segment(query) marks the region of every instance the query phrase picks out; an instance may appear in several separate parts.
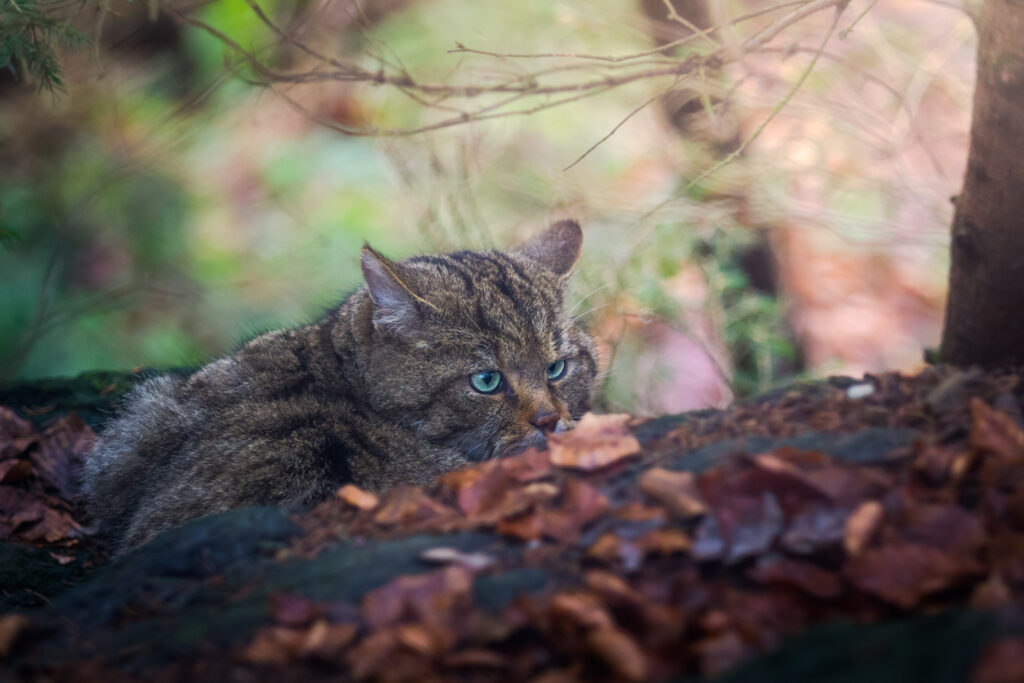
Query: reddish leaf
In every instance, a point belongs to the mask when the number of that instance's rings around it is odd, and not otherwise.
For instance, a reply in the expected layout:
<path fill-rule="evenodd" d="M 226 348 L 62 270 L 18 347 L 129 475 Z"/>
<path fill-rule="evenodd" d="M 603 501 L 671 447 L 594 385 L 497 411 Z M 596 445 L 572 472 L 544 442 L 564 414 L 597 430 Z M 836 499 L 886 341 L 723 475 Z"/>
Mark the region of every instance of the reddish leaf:
<path fill-rule="evenodd" d="M 972 560 L 956 559 L 939 549 L 920 544 L 907 542 L 893 542 L 880 547 L 866 550 L 847 564 L 844 574 L 861 590 L 906 609 L 914 607 L 927 595 L 951 586 L 964 577 L 977 572 L 979 568 Z"/>
<path fill-rule="evenodd" d="M 418 522 L 435 521 L 448 519 L 454 515 L 454 511 L 426 495 L 420 488 L 411 486 L 397 486 L 386 494 L 374 517 L 375 522 L 382 525 L 408 524 Z"/>
<path fill-rule="evenodd" d="M 915 541 L 941 549 L 952 555 L 973 557 L 985 542 L 985 529 L 979 518 L 957 505 L 918 504 L 911 506 L 907 512 L 906 526 L 903 535 L 906 540 Z"/>
<path fill-rule="evenodd" d="M 49 543 L 53 543 L 64 539 L 73 533 L 81 532 L 81 527 L 67 513 L 51 508 L 45 508 L 42 519 L 32 526 L 20 532 L 19 536 L 23 539 L 33 542 L 45 541 Z"/>
<path fill-rule="evenodd" d="M 6 538 L 16 530 L 20 525 L 42 520 L 46 512 L 47 508 L 41 500 L 32 494 L 17 488 L 0 485 L 0 538 Z"/>
<path fill-rule="evenodd" d="M 630 415 L 595 415 L 587 412 L 572 431 L 548 435 L 547 439 L 551 463 L 557 466 L 589 471 L 599 469 L 639 453 L 641 445 L 627 428 Z"/>
<path fill-rule="evenodd" d="M 972 419 L 970 438 L 971 445 L 979 450 L 992 452 L 1005 459 L 1013 460 L 1024 458 L 1024 432 L 1011 416 L 987 406 L 979 397 L 971 398 L 970 404 Z"/>
<path fill-rule="evenodd" d="M 320 619 L 307 629 L 291 628 L 278 626 L 261 628 L 255 635 L 253 640 L 239 655 L 244 659 L 256 663 L 281 665 L 308 658 L 330 661 L 336 660 L 339 655 L 353 640 L 357 632 L 356 626 L 352 624 L 332 624 Z"/>
<path fill-rule="evenodd" d="M 685 532 L 675 529 L 655 529 L 636 538 L 632 543 L 646 555 L 659 555 L 664 556 L 690 552 L 693 547 L 693 542 Z"/>
<path fill-rule="evenodd" d="M 748 572 L 748 576 L 756 582 L 771 585 L 792 587 L 816 598 L 829 599 L 838 596 L 842 589 L 842 583 L 834 573 L 807 562 L 788 558 L 778 555 L 768 555 L 760 558 L 754 567 Z"/>
<path fill-rule="evenodd" d="M 542 520 L 539 514 L 533 512 L 522 515 L 515 517 L 503 519 L 499 522 L 496 529 L 499 534 L 510 536 L 526 541 L 535 541 L 540 539 L 544 528 Z"/>
<path fill-rule="evenodd" d="M 634 640 L 624 632 L 616 628 L 599 628 L 588 632 L 586 639 L 589 649 L 609 667 L 617 677 L 623 680 L 634 681 L 646 680 L 648 669 L 646 658 L 643 652 Z"/>
<path fill-rule="evenodd" d="M 689 472 L 676 472 L 656 467 L 648 470 L 640 477 L 639 486 L 643 492 L 660 503 L 674 515 L 683 518 L 699 516 L 707 513 L 707 506 L 701 498 L 696 486 L 695 476 Z"/>
<path fill-rule="evenodd" d="M 387 584 L 366 594 L 363 599 L 362 612 L 365 620 L 376 628 L 389 626 L 410 618 L 429 623 L 436 623 L 446 620 L 452 611 L 468 604 L 472 582 L 472 573 L 460 567 L 451 566 L 428 574 L 401 576 Z"/>
<path fill-rule="evenodd" d="M 817 503 L 806 507 L 791 519 L 781 539 L 781 544 L 786 550 L 798 554 L 812 554 L 839 547 L 844 543 L 846 524 L 849 513 L 847 509 Z"/>
<path fill-rule="evenodd" d="M 70 414 L 57 422 L 41 435 L 39 447 L 30 453 L 30 459 L 39 478 L 48 486 L 59 492 L 62 497 L 69 499 L 75 494 L 74 485 L 85 454 L 91 449 L 95 439 L 95 434 L 76 414 Z"/>
<path fill-rule="evenodd" d="M 275 622 L 284 626 L 297 627 L 309 624 L 322 615 L 322 611 L 318 605 L 301 595 L 293 593 L 273 594 L 270 599 L 270 609 L 271 615 Z"/>
<path fill-rule="evenodd" d="M 0 405 L 0 460 L 17 457 L 26 451 L 38 438 L 36 431 L 32 423 L 19 417 L 12 409 Z"/>
<path fill-rule="evenodd" d="M 4 659 L 11 653 L 14 645 L 20 634 L 26 629 L 29 624 L 29 619 L 23 615 L 19 614 L 9 614 L 0 617 L 0 659 Z"/>
<path fill-rule="evenodd" d="M 581 529 L 590 522 L 606 513 L 610 507 L 607 497 L 588 484 L 573 478 L 566 481 L 561 504 L 558 510 L 544 509 L 539 512 L 542 534 L 559 541 L 568 542 L 575 540 Z"/>
<path fill-rule="evenodd" d="M 569 623 L 584 629 L 614 629 L 614 623 L 608 612 L 594 596 L 585 593 L 565 592 L 554 596 L 549 605 L 549 612 L 553 619 Z"/>
<path fill-rule="evenodd" d="M 32 464 L 27 460 L 20 460 L 13 459 L 0 461 L 0 483 L 15 483 L 30 477 L 33 473 Z"/>
<path fill-rule="evenodd" d="M 552 466 L 549 453 L 531 448 L 519 454 L 498 460 L 500 469 L 511 478 L 520 482 L 531 482 L 551 474 Z"/>

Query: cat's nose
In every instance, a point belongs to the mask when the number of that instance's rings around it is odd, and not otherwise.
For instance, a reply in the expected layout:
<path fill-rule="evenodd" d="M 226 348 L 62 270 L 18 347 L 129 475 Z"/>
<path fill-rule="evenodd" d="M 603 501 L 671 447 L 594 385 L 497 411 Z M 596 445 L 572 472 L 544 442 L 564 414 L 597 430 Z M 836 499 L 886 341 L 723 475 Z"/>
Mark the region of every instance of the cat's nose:
<path fill-rule="evenodd" d="M 536 413 L 529 423 L 542 432 L 554 432 L 557 426 L 560 418 L 558 412 L 545 411 Z"/>

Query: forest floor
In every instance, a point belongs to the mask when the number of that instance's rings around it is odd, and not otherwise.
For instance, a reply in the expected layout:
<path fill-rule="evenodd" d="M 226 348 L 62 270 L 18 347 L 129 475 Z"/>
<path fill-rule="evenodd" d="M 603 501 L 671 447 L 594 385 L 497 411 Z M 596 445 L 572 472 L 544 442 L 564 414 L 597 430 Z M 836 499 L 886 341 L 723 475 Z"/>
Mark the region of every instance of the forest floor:
<path fill-rule="evenodd" d="M 252 507 L 198 520 L 112 561 L 84 516 L 74 490 L 75 475 L 110 404 L 127 384 L 115 377 L 90 377 L 84 399 L 62 386 L 10 388 L 0 394 L 0 432 L 0 668 L 23 680 L 411 680 L 510 681 L 691 680 L 713 676 L 725 681 L 1024 681 L 1024 377 L 1018 372 L 986 373 L 938 366 L 911 377 L 891 374 L 796 385 L 730 407 L 644 420 L 623 415 L 587 416 L 574 431 L 552 437 L 548 448 L 450 473 L 428 487 L 399 487 L 379 497 L 350 486 L 309 512 Z"/>

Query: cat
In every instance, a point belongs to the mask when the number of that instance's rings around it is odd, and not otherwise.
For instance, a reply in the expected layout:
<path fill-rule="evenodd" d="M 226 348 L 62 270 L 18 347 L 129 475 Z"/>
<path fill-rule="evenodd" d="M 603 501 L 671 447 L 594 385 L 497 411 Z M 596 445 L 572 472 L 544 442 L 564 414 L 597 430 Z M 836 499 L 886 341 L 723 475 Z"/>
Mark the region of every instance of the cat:
<path fill-rule="evenodd" d="M 119 554 L 193 518 L 241 506 L 263 504 L 310 506 L 329 497 L 345 482 L 376 493 L 400 483 L 425 484 L 441 473 L 543 444 L 546 434 L 571 428 L 590 406 L 597 369 L 594 341 L 563 307 L 563 287 L 580 254 L 583 234 L 577 222 L 565 219 L 513 251 L 464 251 L 391 261 L 365 244 L 360 258 L 364 284 L 316 322 L 300 328 L 273 331 L 253 339 L 232 356 L 213 361 L 187 377 L 164 375 L 147 380 L 130 392 L 86 461 L 83 480 L 90 511 Z"/>

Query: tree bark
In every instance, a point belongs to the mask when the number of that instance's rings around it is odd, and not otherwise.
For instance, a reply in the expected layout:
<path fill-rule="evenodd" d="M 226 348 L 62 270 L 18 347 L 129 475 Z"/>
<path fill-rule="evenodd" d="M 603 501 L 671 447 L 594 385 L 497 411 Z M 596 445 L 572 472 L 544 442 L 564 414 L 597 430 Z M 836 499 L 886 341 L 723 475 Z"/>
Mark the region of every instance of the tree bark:
<path fill-rule="evenodd" d="M 982 0 L 971 4 L 979 39 L 969 158 L 962 192 L 957 198 L 951 238 L 951 266 L 945 326 L 942 343 L 942 360 L 957 365 L 1006 366 L 1024 364 L 1024 3 L 1020 0 Z"/>

